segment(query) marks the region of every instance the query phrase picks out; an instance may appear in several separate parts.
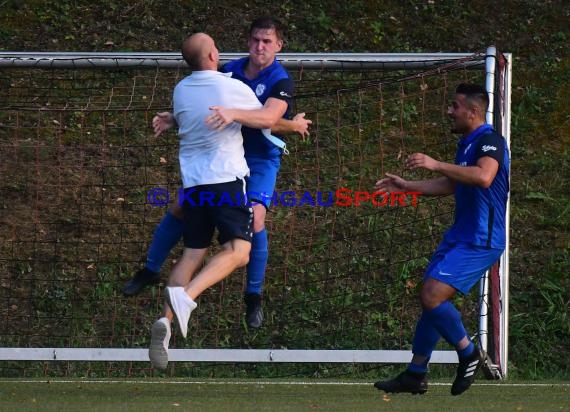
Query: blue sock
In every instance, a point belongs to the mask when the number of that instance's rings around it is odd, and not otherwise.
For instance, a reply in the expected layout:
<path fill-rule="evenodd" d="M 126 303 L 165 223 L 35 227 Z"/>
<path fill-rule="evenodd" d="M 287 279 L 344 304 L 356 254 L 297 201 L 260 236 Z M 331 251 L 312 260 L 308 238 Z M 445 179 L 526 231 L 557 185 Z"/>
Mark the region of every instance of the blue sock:
<path fill-rule="evenodd" d="M 408 370 L 419 374 L 423 374 L 427 373 L 429 360 L 436 345 L 440 338 L 440 334 L 435 328 L 428 317 L 423 312 L 416 326 L 412 346 L 412 351 L 414 355 L 419 355 L 427 358 L 421 364 L 411 363 L 408 366 Z"/>
<path fill-rule="evenodd" d="M 425 375 L 428 371 L 428 366 L 429 358 L 426 358 L 426 360 L 420 364 L 416 364 L 411 362 L 408 365 L 407 370 L 416 374 Z"/>
<path fill-rule="evenodd" d="M 468 346 L 466 348 L 457 351 L 458 353 L 458 357 L 461 358 L 465 358 L 469 357 L 474 353 L 475 349 L 474 343 L 470 341 Z"/>
<path fill-rule="evenodd" d="M 146 268 L 154 272 L 160 272 L 160 270 L 171 250 L 181 238 L 183 233 L 183 221 L 175 217 L 168 211 L 155 230 L 152 241 L 147 254 Z"/>
<path fill-rule="evenodd" d="M 247 278 L 246 293 L 254 293 L 261 294 L 262 289 L 265 276 L 265 270 L 268 259 L 268 237 L 265 228 L 261 231 L 253 234 L 252 241 L 252 249 L 251 249 L 249 262 L 247 266 Z"/>
<path fill-rule="evenodd" d="M 468 336 L 461 319 L 461 315 L 450 301 L 445 301 L 435 308 L 430 310 L 424 310 L 424 314 L 439 333 L 447 342 L 455 347 L 462 339 Z"/>

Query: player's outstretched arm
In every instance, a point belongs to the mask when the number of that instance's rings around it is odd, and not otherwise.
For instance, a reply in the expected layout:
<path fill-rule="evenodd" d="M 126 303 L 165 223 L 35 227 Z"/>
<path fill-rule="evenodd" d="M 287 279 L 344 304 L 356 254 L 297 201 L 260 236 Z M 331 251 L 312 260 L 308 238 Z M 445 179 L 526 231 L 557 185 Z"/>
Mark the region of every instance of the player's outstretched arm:
<path fill-rule="evenodd" d="M 219 106 L 215 106 L 209 107 L 212 113 L 206 117 L 205 121 L 208 126 L 215 130 L 222 130 L 234 121 L 248 127 L 259 129 L 272 129 L 286 111 L 287 107 L 287 102 L 273 98 L 269 98 L 261 108 L 252 110 L 242 109 L 232 109 Z"/>
<path fill-rule="evenodd" d="M 172 113 L 168 112 L 160 112 L 155 115 L 152 120 L 152 127 L 156 137 L 160 136 L 164 132 L 175 126 L 176 122 L 174 118 Z"/>
<path fill-rule="evenodd" d="M 405 192 L 418 191 L 427 196 L 435 196 L 452 194 L 454 191 L 454 185 L 453 181 L 445 176 L 438 177 L 433 179 L 416 181 L 405 180 L 399 176 L 388 173 L 386 173 L 384 178 L 377 181 L 374 189 L 385 192 L 398 192 L 403 191 Z"/>
<path fill-rule="evenodd" d="M 459 182 L 463 184 L 478 186 L 485 188 L 490 186 L 498 171 L 499 163 L 493 158 L 486 156 L 479 158 L 474 166 L 461 166 L 436 160 L 427 155 L 420 153 L 414 153 L 408 157 L 405 165 L 411 169 L 421 168 L 440 173 L 449 179 L 450 181 Z"/>
<path fill-rule="evenodd" d="M 291 119 L 287 119 L 281 118 L 271 130 L 273 133 L 282 134 L 298 134 L 302 137 L 306 137 L 309 136 L 309 127 L 313 122 L 309 119 L 305 118 L 305 113 L 298 113 Z"/>
<path fill-rule="evenodd" d="M 409 182 L 399 176 L 390 173 L 386 173 L 384 178 L 378 180 L 375 184 L 375 189 L 379 191 L 387 192 L 408 191 L 408 185 L 412 182 Z"/>

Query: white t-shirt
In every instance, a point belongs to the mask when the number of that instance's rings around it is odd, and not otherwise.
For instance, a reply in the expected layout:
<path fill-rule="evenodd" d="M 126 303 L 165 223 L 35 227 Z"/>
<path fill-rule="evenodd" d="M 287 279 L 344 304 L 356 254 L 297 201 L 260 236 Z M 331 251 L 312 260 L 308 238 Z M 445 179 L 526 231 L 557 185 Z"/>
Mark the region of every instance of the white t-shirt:
<path fill-rule="evenodd" d="M 205 118 L 211 113 L 210 106 L 218 105 L 226 108 L 245 109 L 258 109 L 262 107 L 254 92 L 246 85 L 240 81 L 230 77 L 232 73 L 222 73 L 210 70 L 196 71 L 180 81 L 175 87 L 173 97 L 173 114 L 179 127 L 180 146 L 179 158 L 184 189 L 199 185 L 230 182 L 238 178 L 243 178 L 250 173 L 244 157 L 243 140 L 241 132 L 241 124 L 234 122 L 221 131 L 212 130 L 205 124 Z"/>

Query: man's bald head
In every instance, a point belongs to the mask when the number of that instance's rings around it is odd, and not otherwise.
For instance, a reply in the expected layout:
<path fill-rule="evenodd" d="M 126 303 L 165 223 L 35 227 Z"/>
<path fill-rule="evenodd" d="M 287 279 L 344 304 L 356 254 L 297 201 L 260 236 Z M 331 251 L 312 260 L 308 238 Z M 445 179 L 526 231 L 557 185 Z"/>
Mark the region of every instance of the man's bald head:
<path fill-rule="evenodd" d="M 182 47 L 182 56 L 189 66 L 191 70 L 217 70 L 219 57 L 218 51 L 212 38 L 208 35 L 204 33 L 197 33 L 187 37 L 184 41 Z"/>

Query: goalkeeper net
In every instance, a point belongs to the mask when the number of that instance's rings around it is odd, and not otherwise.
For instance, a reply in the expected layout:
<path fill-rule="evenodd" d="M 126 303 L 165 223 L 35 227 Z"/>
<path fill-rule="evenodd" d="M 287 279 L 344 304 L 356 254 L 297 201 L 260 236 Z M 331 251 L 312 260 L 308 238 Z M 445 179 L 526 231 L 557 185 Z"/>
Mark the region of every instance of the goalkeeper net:
<path fill-rule="evenodd" d="M 404 158 L 413 152 L 424 152 L 444 161 L 453 161 L 457 137 L 450 134 L 446 111 L 456 85 L 462 82 L 484 83 L 494 99 L 487 120 L 509 138 L 510 56 L 496 53 L 492 48 L 481 54 L 284 54 L 279 57 L 297 84 L 293 113 L 304 112 L 313 122 L 309 137 L 289 136 L 276 189 L 277 203 L 267 215 L 270 249 L 264 294 L 265 323 L 258 331 L 245 327 L 243 296 L 245 273 L 242 269 L 201 295 L 190 320 L 188 341 L 173 333 L 169 375 L 198 374 L 203 363 L 233 364 L 232 373 L 246 374 L 254 365 L 260 373 L 272 373 L 261 365 L 276 363 L 329 365 L 333 363 L 370 364 L 408 362 L 418 308 L 417 297 L 425 264 L 454 216 L 452 198 L 368 199 L 376 180 L 388 171 L 413 179 L 430 176 L 424 172 L 404 170 Z M 163 282 L 133 298 L 123 297 L 120 290 L 142 264 L 155 227 L 166 211 L 153 196 L 160 187 L 161 198 L 174 202 L 180 183 L 176 135 L 173 131 L 154 139 L 150 124 L 155 112 L 171 110 L 172 87 L 189 72 L 177 54 L 86 54 L 0 53 L 0 191 L 1 195 L 0 300 L 0 376 L 49 374 L 111 376 L 153 374 L 147 355 L 151 325 L 161 311 L 165 280 L 182 248 L 177 245 L 162 271 Z M 471 299 L 457 299 L 469 331 L 477 334 L 490 353 L 494 369 L 505 375 L 507 356 L 508 253 Z M 431 360 L 436 363 L 455 363 L 455 355 L 444 343 Z M 226 53 L 221 60 L 240 56 Z"/>

